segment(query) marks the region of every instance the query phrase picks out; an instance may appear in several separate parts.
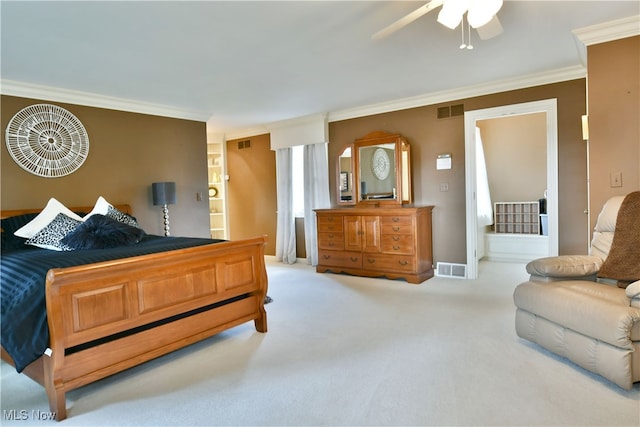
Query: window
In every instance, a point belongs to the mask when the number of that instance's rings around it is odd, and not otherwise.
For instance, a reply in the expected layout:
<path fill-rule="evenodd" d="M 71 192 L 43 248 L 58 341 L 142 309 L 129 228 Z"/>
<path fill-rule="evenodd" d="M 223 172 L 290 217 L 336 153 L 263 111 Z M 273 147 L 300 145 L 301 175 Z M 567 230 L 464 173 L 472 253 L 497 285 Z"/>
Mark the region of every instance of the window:
<path fill-rule="evenodd" d="M 293 204 L 292 208 L 294 217 L 299 218 L 304 218 L 304 166 L 303 145 L 290 147 L 292 148 L 292 181 Z"/>

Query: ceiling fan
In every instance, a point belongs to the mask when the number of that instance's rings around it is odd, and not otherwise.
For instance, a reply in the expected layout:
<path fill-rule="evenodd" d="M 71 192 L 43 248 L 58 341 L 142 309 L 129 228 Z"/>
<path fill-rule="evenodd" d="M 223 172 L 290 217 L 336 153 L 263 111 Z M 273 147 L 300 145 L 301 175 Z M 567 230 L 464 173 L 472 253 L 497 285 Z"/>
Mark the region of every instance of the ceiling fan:
<path fill-rule="evenodd" d="M 427 3 L 374 34 L 371 39 L 381 39 L 397 31 L 426 14 L 441 6 L 437 21 L 448 28 L 455 29 L 462 21 L 466 12 L 468 24 L 477 30 L 479 36 L 483 41 L 501 34 L 503 30 L 496 14 L 502 6 L 504 0 L 432 0 Z"/>

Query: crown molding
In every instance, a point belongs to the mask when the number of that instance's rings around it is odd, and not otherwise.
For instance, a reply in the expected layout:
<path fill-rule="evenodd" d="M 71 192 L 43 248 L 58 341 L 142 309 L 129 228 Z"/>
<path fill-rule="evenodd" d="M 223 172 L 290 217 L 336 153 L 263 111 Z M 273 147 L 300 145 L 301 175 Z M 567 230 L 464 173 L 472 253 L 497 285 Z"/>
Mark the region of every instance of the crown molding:
<path fill-rule="evenodd" d="M 486 95 L 507 91 L 572 80 L 586 77 L 586 68 L 582 66 L 573 66 L 546 72 L 533 74 L 509 79 L 463 87 L 452 90 L 437 92 L 380 103 L 332 112 L 328 113 L 328 122 L 333 122 L 401 110 L 437 104 L 454 100 Z"/>
<path fill-rule="evenodd" d="M 306 115 L 259 125 L 242 128 L 238 128 L 230 129 L 224 132 L 225 137 L 227 140 L 243 138 L 265 134 L 269 134 L 274 130 L 308 125 L 311 124 L 316 124 L 321 121 L 327 124 L 327 113 L 318 113 L 316 114 Z"/>
<path fill-rule="evenodd" d="M 629 37 L 640 35 L 640 15 L 637 15 L 582 28 L 572 31 L 575 37 L 586 46 L 602 43 Z"/>
<path fill-rule="evenodd" d="M 242 138 L 246 138 L 270 133 L 269 129 L 264 125 L 257 125 L 257 126 L 235 129 L 226 132 L 224 133 L 226 141 Z"/>
<path fill-rule="evenodd" d="M 174 118 L 205 122 L 210 116 L 208 112 L 182 110 L 158 104 L 148 103 L 122 98 L 112 97 L 86 92 L 77 91 L 21 82 L 12 80 L 0 79 L 0 93 L 4 95 L 21 97 L 95 107 Z"/>

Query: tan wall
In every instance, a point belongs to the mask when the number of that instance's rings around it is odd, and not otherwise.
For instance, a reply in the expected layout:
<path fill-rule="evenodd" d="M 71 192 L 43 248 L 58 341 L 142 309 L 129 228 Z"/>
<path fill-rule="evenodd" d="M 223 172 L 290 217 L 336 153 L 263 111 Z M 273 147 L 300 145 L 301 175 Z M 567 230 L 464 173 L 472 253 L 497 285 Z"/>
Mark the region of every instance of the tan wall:
<path fill-rule="evenodd" d="M 640 189 L 640 35 L 588 47 L 588 84 L 589 114 L 590 184 L 590 194 L 591 230 L 606 199 L 616 195 L 623 195 Z M 612 187 L 610 183 L 610 175 L 615 172 L 620 172 L 622 179 L 622 187 Z"/>
<path fill-rule="evenodd" d="M 206 123 L 53 102 L 7 96 L 1 96 L 1 104 L 3 133 L 12 117 L 23 108 L 38 103 L 49 103 L 65 108 L 77 117 L 83 124 L 89 134 L 90 148 L 87 160 L 76 172 L 61 178 L 43 178 L 30 174 L 15 163 L 9 154 L 5 143 L 1 143 L 1 209 L 39 208 L 44 206 L 50 197 L 55 197 L 67 206 L 92 206 L 98 197 L 102 196 L 112 203 L 127 203 L 131 205 L 135 216 L 148 234 L 162 234 L 162 209 L 152 205 L 151 184 L 158 181 L 175 181 L 177 186 L 177 204 L 169 206 L 171 231 L 172 235 L 208 237 L 208 209 L 205 196 L 204 201 L 196 201 L 196 192 L 207 194 Z"/>
<path fill-rule="evenodd" d="M 583 212 L 587 205 L 586 168 L 586 146 L 582 138 L 580 118 L 586 111 L 586 79 L 577 80 L 512 91 L 331 123 L 329 127 L 330 191 L 335 202 L 337 192 L 335 162 L 346 145 L 374 130 L 381 130 L 403 134 L 412 145 L 412 160 L 415 204 L 434 204 L 434 261 L 466 262 L 464 155 L 464 117 L 437 119 L 436 111 L 439 106 L 463 103 L 466 111 L 537 100 L 557 98 L 558 102 L 559 214 L 559 253 L 585 253 L 588 245 L 588 224 Z M 39 178 L 25 172 L 15 164 L 2 143 L 1 204 L 4 209 L 44 206 L 48 197 L 55 196 L 68 205 L 92 204 L 100 194 L 114 203 L 128 202 L 147 231 L 160 234 L 162 229 L 160 209 L 151 205 L 150 184 L 155 181 L 174 180 L 178 183 L 178 204 L 170 208 L 173 235 L 208 236 L 208 209 L 205 202 L 196 202 L 195 192 L 206 194 L 206 131 L 204 123 L 173 119 L 81 106 L 55 103 L 71 111 L 85 124 L 91 140 L 91 153 L 82 168 L 70 176 L 56 179 Z M 613 194 L 625 194 L 640 188 L 640 145 L 639 66 L 640 36 L 588 47 L 590 142 L 591 203 L 592 219 L 605 200 Z M 244 185 L 237 194 L 239 198 L 258 197 L 260 209 L 231 211 L 234 202 L 230 203 L 231 238 L 238 238 L 244 231 L 233 227 L 234 216 L 250 224 L 257 218 L 274 246 L 276 204 L 275 163 L 271 163 L 256 163 L 252 173 L 270 168 L 272 177 L 261 182 L 270 183 L 264 191 Z M 22 108 L 42 101 L 2 96 L 2 130 L 13 115 Z M 443 152 L 452 153 L 454 167 L 450 170 L 435 170 L 436 155 Z M 623 187 L 609 188 L 609 174 L 613 171 L 621 171 Z M 441 182 L 449 183 L 449 192 L 438 191 Z M 263 222 L 262 215 L 271 217 Z"/>
<path fill-rule="evenodd" d="M 241 139 L 242 141 L 251 140 L 250 148 L 238 149 L 238 140 L 227 140 L 227 168 L 229 176 L 228 188 L 229 238 L 234 240 L 262 235 L 268 235 L 268 242 L 264 252 L 268 255 L 275 255 L 277 194 L 275 152 L 270 149 L 270 136 L 266 134 Z"/>
<path fill-rule="evenodd" d="M 584 211 L 587 205 L 586 180 L 586 148 L 581 136 L 581 116 L 586 112 L 586 83 L 584 78 L 570 81 L 454 101 L 449 103 L 416 108 L 329 123 L 329 173 L 331 197 L 335 204 L 337 190 L 335 164 L 344 147 L 372 131 L 379 130 L 402 134 L 411 143 L 414 199 L 416 205 L 436 205 L 433 214 L 433 239 L 434 261 L 441 261 L 466 263 L 465 200 L 465 160 L 464 120 L 463 116 L 441 119 L 437 119 L 437 108 L 446 105 L 463 103 L 466 111 L 532 101 L 557 98 L 558 107 L 559 209 L 559 253 L 586 253 L 587 243 L 586 229 L 587 221 Z M 452 170 L 436 170 L 436 158 L 439 153 L 452 153 Z M 440 192 L 440 183 L 449 183 L 449 192 Z"/>
<path fill-rule="evenodd" d="M 477 121 L 476 124 L 481 130 L 489 184 L 492 202 L 508 201 L 506 202 L 536 201 L 544 196 L 544 192 L 547 187 L 547 150 L 546 113 L 535 113 Z"/>

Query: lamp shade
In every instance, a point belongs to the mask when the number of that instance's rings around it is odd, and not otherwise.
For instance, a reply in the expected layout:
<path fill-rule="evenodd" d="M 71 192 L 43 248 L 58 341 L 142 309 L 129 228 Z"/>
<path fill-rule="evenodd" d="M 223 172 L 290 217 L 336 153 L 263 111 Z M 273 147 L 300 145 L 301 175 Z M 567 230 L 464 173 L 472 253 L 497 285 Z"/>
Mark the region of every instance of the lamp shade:
<path fill-rule="evenodd" d="M 152 184 L 153 204 L 156 205 L 167 205 L 176 203 L 176 186 L 175 182 L 158 182 Z"/>

